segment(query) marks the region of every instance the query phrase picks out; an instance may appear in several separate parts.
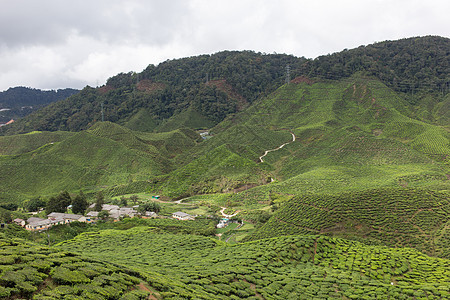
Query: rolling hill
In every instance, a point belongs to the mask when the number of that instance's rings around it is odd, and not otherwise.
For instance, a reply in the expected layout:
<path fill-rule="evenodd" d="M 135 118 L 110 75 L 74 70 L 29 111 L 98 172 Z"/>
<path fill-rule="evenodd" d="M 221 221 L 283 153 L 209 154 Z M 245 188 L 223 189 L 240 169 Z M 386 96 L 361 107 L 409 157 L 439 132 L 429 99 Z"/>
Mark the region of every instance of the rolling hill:
<path fill-rule="evenodd" d="M 2 188 L 1 197 L 4 201 L 18 201 L 38 195 L 48 195 L 63 190 L 75 191 L 81 189 L 94 191 L 103 188 L 132 184 L 138 182 L 145 186 L 152 177 L 164 174 L 174 168 L 169 159 L 194 146 L 201 139 L 194 131 L 178 129 L 171 132 L 155 134 L 135 132 L 110 122 L 98 123 L 87 131 L 63 134 L 56 132 L 36 132 L 32 134 L 0 137 L 0 142 L 3 146 L 6 155 L 1 156 L 0 161 L 2 172 L 0 176 Z M 13 149 L 6 146 L 19 145 Z"/>

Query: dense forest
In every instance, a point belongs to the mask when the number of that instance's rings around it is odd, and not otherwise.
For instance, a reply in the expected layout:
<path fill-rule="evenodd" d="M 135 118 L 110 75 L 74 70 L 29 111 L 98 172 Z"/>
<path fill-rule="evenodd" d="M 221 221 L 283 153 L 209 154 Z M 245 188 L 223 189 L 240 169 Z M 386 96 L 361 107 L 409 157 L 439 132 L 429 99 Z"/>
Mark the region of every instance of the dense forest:
<path fill-rule="evenodd" d="M 428 36 L 420 38 L 411 38 L 394 41 L 387 41 L 359 47 L 355 49 L 347 50 L 329 55 L 321 56 L 303 66 L 308 74 L 330 79 L 339 79 L 351 76 L 354 72 L 363 71 L 369 75 L 375 76 L 387 85 L 397 91 L 407 93 L 432 92 L 448 93 L 450 88 L 450 56 L 449 39 L 440 37 Z"/>
<path fill-rule="evenodd" d="M 78 90 L 69 88 L 54 90 L 42 90 L 25 87 L 14 87 L 0 93 L 0 110 L 0 122 L 6 122 L 12 119 L 21 118 L 53 102 L 65 99 L 79 92 Z"/>

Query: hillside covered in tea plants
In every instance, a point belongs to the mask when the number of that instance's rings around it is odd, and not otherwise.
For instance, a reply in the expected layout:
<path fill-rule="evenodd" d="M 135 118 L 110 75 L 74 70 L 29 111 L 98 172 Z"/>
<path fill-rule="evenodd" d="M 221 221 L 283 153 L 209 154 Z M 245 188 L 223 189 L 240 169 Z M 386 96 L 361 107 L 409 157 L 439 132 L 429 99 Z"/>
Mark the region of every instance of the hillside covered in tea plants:
<path fill-rule="evenodd" d="M 66 100 L 55 103 L 3 129 L 0 138 L 0 216 L 3 222 L 25 216 L 27 204 L 38 197 L 42 203 L 64 190 L 68 195 L 85 194 L 89 202 L 95 202 L 97 195 L 104 195 L 106 203 L 120 204 L 133 196 L 135 205 L 158 201 L 160 219 L 129 219 L 113 222 L 106 218 L 95 225 L 77 224 L 32 234 L 11 226 L 1 232 L 4 259 L 0 266 L 0 293 L 12 299 L 23 297 L 46 299 L 95 297 L 107 299 L 171 299 L 310 299 L 314 298 L 371 299 L 384 297 L 390 299 L 444 299 L 449 296 L 450 198 L 450 97 L 448 85 L 450 44 L 448 38 L 424 37 L 377 43 L 309 60 L 286 55 L 233 51 L 167 61 L 138 73 L 124 73 L 111 77 L 103 87 L 88 87 Z M 194 221 L 179 221 L 169 218 L 179 210 L 199 217 Z M 235 223 L 224 229 L 213 228 L 223 216 L 231 216 Z M 42 254 L 65 258 L 53 261 Z M 38 258 L 39 267 L 27 255 Z M 286 65 L 290 66 L 290 79 L 286 73 Z"/>

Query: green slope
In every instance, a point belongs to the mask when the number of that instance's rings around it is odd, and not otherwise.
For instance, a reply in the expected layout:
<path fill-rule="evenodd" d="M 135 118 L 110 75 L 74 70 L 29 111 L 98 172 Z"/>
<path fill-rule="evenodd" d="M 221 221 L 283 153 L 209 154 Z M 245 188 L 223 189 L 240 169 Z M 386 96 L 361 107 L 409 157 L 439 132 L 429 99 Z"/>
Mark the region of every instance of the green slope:
<path fill-rule="evenodd" d="M 449 193 L 418 189 L 399 189 L 377 189 L 360 192 L 350 192 L 328 195 L 312 195 L 297 196 L 282 204 L 270 220 L 255 233 L 251 238 L 256 239 L 291 234 L 325 234 L 356 238 L 394 247 L 413 247 L 431 255 L 443 256 L 448 258 L 449 241 L 446 234 L 450 204 Z"/>
<path fill-rule="evenodd" d="M 443 128 L 407 117 L 411 107 L 397 94 L 377 80 L 356 75 L 350 79 L 326 82 L 291 84 L 283 86 L 273 94 L 254 104 L 250 108 L 223 122 L 212 130 L 218 134 L 209 142 L 218 144 L 230 141 L 253 149 L 254 155 L 248 158 L 258 161 L 258 157 L 268 150 L 289 141 L 289 132 L 284 130 L 284 136 L 279 129 L 290 129 L 296 136 L 296 141 L 287 145 L 278 151 L 270 152 L 265 158 L 264 166 L 278 182 L 271 184 L 275 190 L 282 191 L 284 187 L 286 193 L 324 192 L 342 191 L 348 189 L 361 189 L 382 186 L 408 185 L 412 186 L 427 185 L 434 186 L 439 189 L 448 189 L 449 183 L 446 176 L 450 171 L 445 164 L 445 158 L 450 152 L 450 133 Z M 257 129 L 259 133 L 251 137 L 246 133 L 247 129 Z M 269 186 L 260 189 L 268 190 Z"/>
<path fill-rule="evenodd" d="M 61 243 L 59 248 L 75 251 L 96 259 L 119 261 L 126 266 L 132 266 L 144 273 L 149 271 L 169 277 L 179 285 L 160 287 L 166 291 L 167 298 L 188 297 L 188 290 L 182 297 L 177 290 L 182 285 L 195 291 L 190 297 L 209 299 L 249 299 L 262 298 L 266 299 L 359 298 L 363 297 L 370 298 L 384 297 L 401 298 L 415 297 L 444 298 L 449 295 L 449 261 L 445 259 L 432 258 L 411 249 L 393 249 L 377 246 L 370 246 L 342 239 L 319 236 L 296 236 L 267 239 L 229 246 L 206 237 L 152 232 L 148 227 L 139 227 L 125 231 L 112 230 L 89 234 L 83 234 L 74 239 Z"/>
<path fill-rule="evenodd" d="M 50 143 L 59 142 L 69 137 L 75 133 L 59 131 L 55 132 L 40 132 L 36 131 L 31 133 L 18 135 L 8 136 L 0 136 L 0 155 L 14 155 L 26 153 L 36 149 L 40 147 Z"/>
<path fill-rule="evenodd" d="M 130 129 L 135 131 L 152 132 L 157 125 L 157 122 L 147 110 L 143 108 L 144 109 L 141 109 L 128 120 L 124 125 L 126 127 Z"/>
<path fill-rule="evenodd" d="M 46 195 L 64 190 L 75 191 L 79 189 L 94 190 L 148 180 L 152 177 L 168 173 L 173 167 L 169 159 L 195 145 L 200 138 L 197 134 L 188 130 L 178 130 L 162 134 L 134 133 L 128 129 L 109 122 L 97 124 L 87 131 L 67 135 L 68 137 L 58 142 L 48 143 L 33 151 L 16 155 L 0 155 L 0 163 L 2 171 L 0 175 L 2 189 L 1 196 L 2 200 L 24 200 L 29 197 L 40 195 Z M 31 138 L 31 142 L 23 142 L 31 144 L 35 135 L 24 135 L 21 139 Z"/>
<path fill-rule="evenodd" d="M 214 125 L 217 123 L 209 119 L 190 107 L 175 115 L 168 119 L 163 121 L 160 125 L 156 127 L 155 131 L 162 132 L 171 131 L 180 128 L 205 129 L 215 126 Z"/>

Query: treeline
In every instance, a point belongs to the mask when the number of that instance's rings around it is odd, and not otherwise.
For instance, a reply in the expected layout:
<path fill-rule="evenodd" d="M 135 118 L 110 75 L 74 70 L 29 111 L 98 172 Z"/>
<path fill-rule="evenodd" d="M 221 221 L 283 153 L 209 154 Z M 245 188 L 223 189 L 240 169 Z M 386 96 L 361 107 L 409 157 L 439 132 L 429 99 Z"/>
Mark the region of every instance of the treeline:
<path fill-rule="evenodd" d="M 23 106 L 35 106 L 44 105 L 60 100 L 67 98 L 79 92 L 79 90 L 68 88 L 64 89 L 52 90 L 43 90 L 25 87 L 14 87 L 0 93 L 0 108 L 20 108 Z"/>
<path fill-rule="evenodd" d="M 447 94 L 450 89 L 450 39 L 436 36 L 425 36 L 427 37 L 400 39 L 402 40 L 380 42 L 365 46 L 361 46 L 357 48 L 319 57 L 302 66 L 301 72 L 312 77 L 317 77 L 329 79 L 340 79 L 349 77 L 356 72 L 362 71 L 369 75 L 379 78 L 384 83 L 398 92 L 409 93 L 436 93 Z"/>
<path fill-rule="evenodd" d="M 15 119 L 21 118 L 53 102 L 65 99 L 79 92 L 79 90 L 67 88 L 68 89 L 51 90 L 47 91 L 25 87 L 14 87 L 0 93 L 0 109 L 7 109 L 0 112 L 0 122 L 6 122 L 11 119 Z"/>

